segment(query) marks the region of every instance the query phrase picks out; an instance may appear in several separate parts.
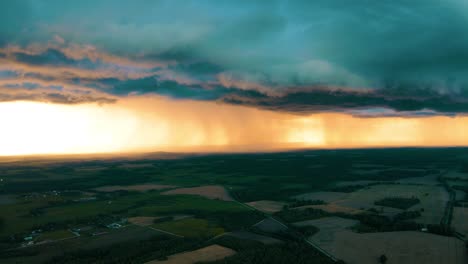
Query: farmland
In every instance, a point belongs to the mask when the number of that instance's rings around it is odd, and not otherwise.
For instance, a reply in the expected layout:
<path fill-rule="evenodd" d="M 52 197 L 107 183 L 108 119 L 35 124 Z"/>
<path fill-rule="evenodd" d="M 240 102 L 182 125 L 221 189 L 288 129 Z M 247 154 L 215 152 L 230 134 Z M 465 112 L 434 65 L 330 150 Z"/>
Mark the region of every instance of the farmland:
<path fill-rule="evenodd" d="M 223 259 L 233 255 L 237 253 L 231 249 L 217 245 L 211 245 L 203 248 L 188 252 L 179 253 L 168 257 L 168 260 L 160 261 L 151 261 L 147 264 L 191 264 L 202 261 L 205 262 L 215 261 L 221 259 Z"/>
<path fill-rule="evenodd" d="M 117 262 L 132 258 L 138 263 L 153 261 L 168 261 L 184 254 L 206 248 L 212 248 L 215 244 L 236 252 L 225 256 L 225 260 L 196 258 L 200 261 L 236 263 L 268 254 L 276 257 L 268 263 L 283 263 L 294 258 L 299 263 L 308 263 L 306 258 L 296 259 L 293 255 L 299 251 L 318 263 L 329 263 L 333 262 L 321 249 L 349 263 L 355 261 L 344 248 L 352 239 L 357 251 L 371 243 L 382 246 L 378 239 L 388 241 L 388 245 L 395 248 L 388 251 L 389 263 L 398 259 L 422 262 L 427 260 L 418 250 L 435 250 L 442 242 L 441 238 L 453 241 L 453 247 L 443 248 L 432 254 L 434 258 L 447 255 L 452 263 L 459 263 L 464 255 L 463 240 L 467 235 L 465 205 L 468 161 L 465 149 L 411 149 L 336 150 L 317 150 L 277 153 L 196 155 L 160 153 L 116 158 L 110 157 L 64 157 L 55 159 L 25 158 L 20 160 L 8 159 L 0 160 L 0 173 L 3 180 L 0 184 L 0 263 L 72 263 L 82 261 L 91 263 L 103 258 Z M 398 238 L 411 240 L 405 250 L 393 244 Z M 372 255 L 358 255 L 369 262 L 379 250 L 373 248 Z M 426 249 L 418 243 L 425 239 L 432 242 Z M 309 244 L 306 239 L 320 246 L 321 250 Z M 453 210 L 447 210 L 449 204 L 453 204 Z M 451 201 L 451 192 L 457 193 Z M 401 257 L 399 251 L 407 252 Z"/>

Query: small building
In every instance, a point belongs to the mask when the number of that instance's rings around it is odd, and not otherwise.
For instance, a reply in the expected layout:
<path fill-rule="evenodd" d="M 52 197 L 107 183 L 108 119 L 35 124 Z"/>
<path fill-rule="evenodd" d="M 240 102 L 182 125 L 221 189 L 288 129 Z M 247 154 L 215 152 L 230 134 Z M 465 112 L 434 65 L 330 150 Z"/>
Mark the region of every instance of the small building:
<path fill-rule="evenodd" d="M 122 225 L 117 223 L 112 223 L 106 226 L 107 227 L 113 229 L 117 229 L 122 227 Z"/>

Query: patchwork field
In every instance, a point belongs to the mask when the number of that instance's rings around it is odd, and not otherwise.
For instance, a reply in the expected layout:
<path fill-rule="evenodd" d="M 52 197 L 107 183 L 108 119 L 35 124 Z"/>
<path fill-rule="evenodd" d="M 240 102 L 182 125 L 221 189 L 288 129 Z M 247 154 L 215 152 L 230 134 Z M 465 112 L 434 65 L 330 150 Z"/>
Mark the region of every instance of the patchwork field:
<path fill-rule="evenodd" d="M 378 263 L 379 256 L 384 255 L 388 258 L 387 264 L 412 264 L 416 263 L 433 264 L 463 264 L 467 263 L 466 251 L 464 243 L 456 238 L 440 236 L 426 233 L 412 231 L 359 234 L 349 231 L 343 231 L 335 234 L 333 245 L 333 255 L 349 264 L 373 264 Z"/>
<path fill-rule="evenodd" d="M 433 175 L 424 176 L 420 177 L 413 177 L 401 179 L 395 182 L 403 184 L 411 184 L 430 185 L 440 185 L 440 183 L 437 178 L 438 178 L 438 175 L 437 174 L 433 174 Z"/>
<path fill-rule="evenodd" d="M 277 153 L 190 155 L 168 158 L 98 159 L 94 158 L 44 162 L 20 160 L 9 163 L 0 163 L 1 178 L 0 187 L 0 263 L 126 263 L 130 258 L 135 263 L 143 263 L 154 260 L 169 263 L 184 261 L 205 261 L 197 250 L 215 244 L 235 251 L 227 263 L 245 263 L 247 259 L 265 260 L 264 263 L 301 263 L 305 258 L 312 263 L 331 263 L 328 258 L 303 241 L 301 234 L 350 263 L 378 263 L 377 257 L 385 253 L 390 263 L 457 263 L 464 253 L 444 223 L 439 224 L 449 197 L 443 185 L 437 181 L 436 174 L 448 172 L 445 177 L 450 186 L 458 186 L 457 199 L 462 199 L 462 191 L 468 169 L 466 149 L 410 149 L 339 150 L 324 150 Z M 421 226 L 404 221 L 418 215 L 417 209 L 423 215 L 416 222 L 436 224 L 428 228 L 428 232 L 445 233 L 447 238 L 419 232 L 368 233 L 398 230 L 420 230 Z M 468 214 L 459 207 L 455 207 L 451 227 L 466 234 Z M 398 203 L 404 203 L 405 199 L 391 199 L 387 198 L 405 198 L 418 203 L 396 218 L 384 218 L 379 215 L 393 216 L 403 211 Z M 353 219 L 330 217 L 331 213 L 346 213 Z M 194 257 L 174 257 L 194 252 L 199 254 Z M 292 222 L 298 227 L 286 229 Z M 374 205 L 377 200 L 384 206 Z M 349 258 L 354 253 L 358 259 Z M 358 234 L 349 230 L 363 232 Z"/>
<path fill-rule="evenodd" d="M 64 240 L 54 243 L 39 244 L 32 247 L 28 247 L 24 250 L 30 250 L 30 254 L 26 253 L 23 257 L 18 251 L 18 256 L 6 258 L 2 258 L 0 262 L 3 264 L 17 264 L 42 263 L 54 256 L 59 256 L 68 254 L 72 251 L 78 250 L 80 251 L 92 250 L 102 248 L 121 243 L 140 241 L 155 236 L 160 236 L 159 232 L 146 228 L 136 226 L 132 226 L 116 230 L 110 230 L 106 233 L 101 235 L 88 237 L 89 236 L 82 236 Z M 60 232 L 53 235 L 55 238 L 57 234 L 59 237 L 71 234 L 70 232 L 66 233 L 60 231 Z"/>
<path fill-rule="evenodd" d="M 216 245 L 211 245 L 203 248 L 188 252 L 179 253 L 174 255 L 169 256 L 167 260 L 161 261 L 152 261 L 146 263 L 148 264 L 191 264 L 201 262 L 208 262 L 212 261 L 221 260 L 225 258 L 237 254 L 234 250 L 224 247 L 214 244 Z"/>
<path fill-rule="evenodd" d="M 313 226 L 318 228 L 319 232 L 308 238 L 309 240 L 318 245 L 323 249 L 329 253 L 333 255 L 335 254 L 337 245 L 336 244 L 337 242 L 336 237 L 337 233 L 341 232 L 352 227 L 357 224 L 359 224 L 357 220 L 346 219 L 338 217 L 327 217 L 319 219 L 303 221 L 294 223 L 292 224 L 299 227 L 308 226 Z"/>
<path fill-rule="evenodd" d="M 197 195 L 202 196 L 211 199 L 217 199 L 227 201 L 233 201 L 232 197 L 229 194 L 225 189 L 224 187 L 220 186 L 199 186 L 201 187 L 185 188 L 180 188 L 172 190 L 167 191 L 162 193 L 164 195 L 173 195 L 180 194 Z"/>
<path fill-rule="evenodd" d="M 374 205 L 375 202 L 382 199 L 392 197 L 399 197 L 406 198 L 415 197 L 419 199 L 420 203 L 415 205 L 407 210 L 423 210 L 420 217 L 416 218 L 416 222 L 427 224 L 438 224 L 443 216 L 446 204 L 449 199 L 449 195 L 442 186 L 418 185 L 389 184 L 384 184 L 380 185 L 373 185 L 350 193 L 328 192 L 317 192 L 305 194 L 296 197 L 309 200 L 322 200 L 328 203 L 327 205 L 313 206 L 313 208 L 320 208 L 330 212 L 335 212 L 356 213 L 356 210 L 366 210 L 372 208 L 377 208 L 381 214 L 391 216 L 403 211 L 400 209 Z"/>

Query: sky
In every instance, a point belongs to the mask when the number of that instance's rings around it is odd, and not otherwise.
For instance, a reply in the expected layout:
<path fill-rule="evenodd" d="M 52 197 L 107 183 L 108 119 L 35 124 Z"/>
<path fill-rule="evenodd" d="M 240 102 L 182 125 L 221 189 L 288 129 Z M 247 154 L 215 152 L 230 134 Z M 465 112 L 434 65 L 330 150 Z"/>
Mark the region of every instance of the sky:
<path fill-rule="evenodd" d="M 182 151 L 191 148 L 199 150 L 254 151 L 294 147 L 455 146 L 468 145 L 467 126 L 468 98 L 468 4 L 465 0 L 357 1 L 320 0 L 216 1 L 89 0 L 73 1 L 45 0 L 0 0 L 0 155 L 177 150 Z"/>

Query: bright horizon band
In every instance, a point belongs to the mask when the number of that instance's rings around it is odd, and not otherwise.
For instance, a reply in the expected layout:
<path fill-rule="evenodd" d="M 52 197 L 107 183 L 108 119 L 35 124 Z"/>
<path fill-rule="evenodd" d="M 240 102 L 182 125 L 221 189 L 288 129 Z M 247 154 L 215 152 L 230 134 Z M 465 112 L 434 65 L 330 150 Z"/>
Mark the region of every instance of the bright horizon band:
<path fill-rule="evenodd" d="M 183 100 L 174 100 L 163 97 L 131 97 L 120 100 L 114 104 L 88 104 L 68 105 L 21 101 L 0 103 L 0 156 L 39 154 L 68 154 L 167 151 L 219 151 L 223 152 L 279 150 L 286 148 L 348 148 L 353 147 L 446 146 L 468 146 L 468 117 L 462 116 L 451 117 L 439 116 L 418 118 L 406 117 L 383 117 L 361 118 L 339 113 L 321 113 L 302 116 L 210 102 Z"/>

